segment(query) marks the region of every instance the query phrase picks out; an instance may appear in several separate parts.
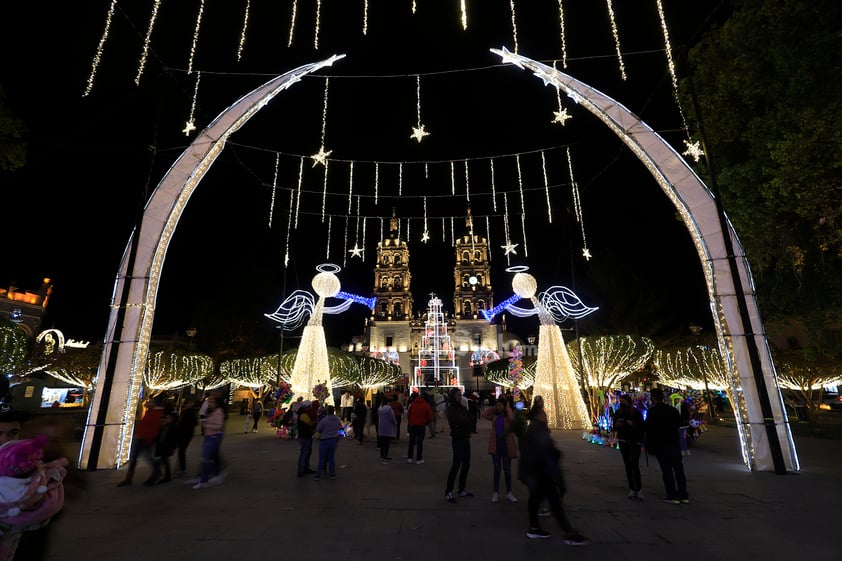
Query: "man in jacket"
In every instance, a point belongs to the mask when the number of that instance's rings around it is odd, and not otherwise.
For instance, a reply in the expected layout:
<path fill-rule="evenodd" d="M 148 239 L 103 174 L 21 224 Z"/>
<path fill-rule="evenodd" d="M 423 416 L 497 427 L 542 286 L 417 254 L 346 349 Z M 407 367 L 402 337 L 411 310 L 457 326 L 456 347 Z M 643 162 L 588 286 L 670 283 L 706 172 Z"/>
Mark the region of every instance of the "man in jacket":
<path fill-rule="evenodd" d="M 410 399 L 409 406 L 406 414 L 409 434 L 409 442 L 407 454 L 407 463 L 413 463 L 413 453 L 417 447 L 416 464 L 423 464 L 423 442 L 427 426 L 433 419 L 433 413 L 432 409 L 426 400 L 415 392 Z"/>
<path fill-rule="evenodd" d="M 680 445 L 680 437 L 681 417 L 679 412 L 673 407 L 664 403 L 664 393 L 660 388 L 656 388 L 651 391 L 650 395 L 653 405 L 649 408 L 644 426 L 646 451 L 656 457 L 662 472 L 666 495 L 661 501 L 671 504 L 689 504 L 690 500 L 688 495 Z"/>
<path fill-rule="evenodd" d="M 472 419 L 467 409 L 462 403 L 462 393 L 460 389 L 455 388 L 450 391 L 450 399 L 446 411 L 446 415 L 451 431 L 452 457 L 452 463 L 448 474 L 445 493 L 445 497 L 448 502 L 455 502 L 453 491 L 457 473 L 459 474 L 459 482 L 456 495 L 460 497 L 473 497 L 474 495 L 465 488 L 470 467 L 471 453 L 470 440 L 472 432 Z"/>

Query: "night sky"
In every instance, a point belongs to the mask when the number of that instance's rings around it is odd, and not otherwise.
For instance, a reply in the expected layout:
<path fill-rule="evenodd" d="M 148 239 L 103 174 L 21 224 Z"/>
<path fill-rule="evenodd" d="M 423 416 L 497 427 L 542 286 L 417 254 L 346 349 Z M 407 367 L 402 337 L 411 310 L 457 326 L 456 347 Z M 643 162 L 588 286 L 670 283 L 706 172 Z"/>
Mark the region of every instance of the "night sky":
<path fill-rule="evenodd" d="M 318 50 L 314 49 L 316 2 L 298 0 L 292 46 L 288 46 L 293 1 L 252 0 L 239 62 L 245 2 L 206 2 L 192 67 L 201 76 L 193 115 L 199 131 L 243 94 L 295 67 L 343 53 L 347 57 L 278 95 L 232 138 L 191 199 L 168 250 L 153 331 L 160 337 L 223 321 L 234 330 L 275 337 L 274 324 L 265 318 L 294 289 L 308 289 L 318 263 L 340 264 L 343 290 L 363 295 L 371 294 L 376 243 L 394 208 L 409 239 L 416 312 L 424 310 L 428 293 L 436 292 L 450 310 L 453 281 L 452 221 L 457 237 L 465 233 L 465 211 L 470 206 L 478 235 L 490 235 L 495 302 L 512 294 L 507 265 L 528 265 L 540 288 L 561 284 L 575 289 L 587 304 L 601 309 L 580 326 L 586 331 L 664 336 L 685 331 L 689 322 L 710 323 L 706 291 L 695 251 L 672 206 L 636 158 L 592 115 L 563 96 L 562 105 L 574 117 L 563 126 L 550 122 L 558 108 L 556 93 L 526 71 L 501 63 L 488 49 L 516 46 L 508 0 L 468 0 L 468 30 L 461 29 L 459 1 L 417 0 L 414 15 L 411 0 L 370 0 L 364 35 L 363 1 L 322 0 Z M 139 86 L 135 81 L 153 2 L 118 3 L 90 94 L 83 97 L 110 1 L 51 4 L 24 2 L 7 5 L 0 23 L 0 47 L 4 53 L 0 78 L 9 106 L 28 125 L 29 161 L 23 170 L 2 173 L 4 258 L 0 262 L 0 281 L 33 290 L 47 276 L 56 285 L 45 323 L 76 339 L 98 340 L 104 335 L 115 274 L 140 207 L 193 137 L 181 133 L 192 109 L 197 73 L 187 74 L 199 1 L 161 2 Z M 656 1 L 613 4 L 627 79 L 622 79 L 606 3 L 589 0 L 564 1 L 567 68 L 558 68 L 618 100 L 683 152 L 683 120 L 673 94 Z M 515 1 L 518 53 L 549 64 L 563 56 L 557 0 Z M 663 1 L 675 58 L 709 24 L 721 1 Z M 330 345 L 340 346 L 362 330 L 363 310 L 324 320 Z M 290 264 L 284 268 L 290 193 L 297 190 L 301 157 L 304 161 L 298 225 L 289 235 Z M 570 150 L 591 261 L 582 258 L 582 231 L 576 221 L 566 151 Z M 325 79 L 329 77 L 323 141 L 331 159 L 325 184 L 323 167 L 311 165 L 322 141 Z M 409 136 L 417 121 L 419 74 L 421 121 L 431 134 L 419 144 Z M 508 263 L 503 251 L 506 217 L 512 243 L 520 244 Z M 347 253 L 361 237 L 365 224 L 365 261 Z M 521 224 L 521 192 L 526 218 L 526 249 Z M 423 243 L 425 206 L 430 242 Z M 493 200 L 490 170 L 492 160 L 495 172 Z"/>

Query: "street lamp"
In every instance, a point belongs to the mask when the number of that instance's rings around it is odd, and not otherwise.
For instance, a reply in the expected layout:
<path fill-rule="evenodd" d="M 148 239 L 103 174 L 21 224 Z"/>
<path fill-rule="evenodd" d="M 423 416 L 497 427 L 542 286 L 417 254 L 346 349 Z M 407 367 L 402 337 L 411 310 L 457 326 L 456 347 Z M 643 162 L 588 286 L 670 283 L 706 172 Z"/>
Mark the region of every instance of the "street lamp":
<path fill-rule="evenodd" d="M 708 383 L 708 378 L 706 373 L 706 369 L 702 365 L 701 369 L 705 387 L 705 393 L 709 408 L 710 415 L 710 419 L 715 422 L 715 411 L 713 402 L 710 395 Z M 702 331 L 702 327 L 696 324 L 690 324 L 689 328 L 695 339 L 697 348 L 701 349 L 699 342 L 699 337 Z"/>

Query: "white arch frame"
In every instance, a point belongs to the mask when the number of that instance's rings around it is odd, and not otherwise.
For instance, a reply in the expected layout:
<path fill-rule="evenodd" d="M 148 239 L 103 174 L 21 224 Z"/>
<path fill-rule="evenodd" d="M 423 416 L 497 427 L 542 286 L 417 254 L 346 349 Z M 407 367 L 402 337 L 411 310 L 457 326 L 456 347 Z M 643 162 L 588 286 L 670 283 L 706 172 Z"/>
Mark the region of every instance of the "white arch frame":
<path fill-rule="evenodd" d="M 225 146 L 230 135 L 238 130 L 281 91 L 300 81 L 302 77 L 342 59 L 346 55 L 334 55 L 322 61 L 304 65 L 271 80 L 242 97 L 224 111 L 198 135 L 162 178 L 146 205 L 140 227 L 133 232 L 122 258 L 112 296 L 112 308 L 105 336 L 104 352 L 100 360 L 94 396 L 89 411 L 78 463 L 83 468 L 118 468 L 129 459 L 136 414 L 153 322 L 160 276 L 168 247 L 181 215 L 195 189 Z M 102 401 L 108 398 L 104 420 L 99 418 Z M 91 453 L 96 448 L 95 465 L 91 467 Z M 126 288 L 129 296 L 123 302 L 123 295 Z M 122 325 L 116 325 L 122 314 Z M 132 271 L 127 270 L 133 261 Z M 134 256 L 132 251 L 136 240 Z"/>
<path fill-rule="evenodd" d="M 505 62 L 529 70 L 546 85 L 552 85 L 599 118 L 629 147 L 652 175 L 678 211 L 693 240 L 704 271 L 721 355 L 725 361 L 734 395 L 739 400 L 734 406 L 744 464 L 751 470 L 777 471 L 770 443 L 775 438 L 780 447 L 786 470 L 798 471 L 800 467 L 774 366 L 757 303 L 753 280 L 748 262 L 732 224 L 727 220 L 729 233 L 751 325 L 743 326 L 726 240 L 713 194 L 685 161 L 664 139 L 621 104 L 595 89 L 555 69 L 525 57 L 509 52 L 505 47 L 501 50 L 490 49 Z M 750 358 L 748 337 L 758 350 L 763 379 L 768 390 L 775 430 L 770 435 L 761 407 L 760 398 Z"/>

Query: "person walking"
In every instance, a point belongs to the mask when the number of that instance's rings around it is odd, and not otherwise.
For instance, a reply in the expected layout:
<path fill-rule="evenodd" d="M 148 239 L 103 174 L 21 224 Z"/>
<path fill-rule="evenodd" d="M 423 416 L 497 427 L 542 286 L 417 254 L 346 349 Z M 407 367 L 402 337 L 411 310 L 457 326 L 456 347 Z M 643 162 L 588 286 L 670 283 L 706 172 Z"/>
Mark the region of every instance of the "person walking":
<path fill-rule="evenodd" d="M 397 429 L 397 421 L 394 414 L 394 411 L 389 402 L 384 400 L 377 411 L 378 426 L 378 444 L 380 459 L 381 463 L 386 464 L 390 460 L 389 451 L 391 440 L 396 437 Z"/>
<path fill-rule="evenodd" d="M 310 460 L 312 453 L 313 434 L 315 430 L 318 406 L 318 401 L 303 400 L 297 410 L 297 421 L 296 423 L 299 446 L 299 453 L 297 465 L 297 475 L 299 477 L 316 472 L 310 468 Z"/>
<path fill-rule="evenodd" d="M 162 423 L 154 448 L 154 456 L 153 473 L 143 485 L 152 486 L 159 483 L 166 483 L 172 480 L 169 458 L 175 451 L 178 445 L 177 425 L 179 416 L 174 412 L 168 412 L 162 418 Z"/>
<path fill-rule="evenodd" d="M 450 400 L 447 406 L 446 413 L 451 432 L 452 462 L 447 478 L 445 493 L 445 499 L 449 502 L 456 502 L 453 492 L 457 474 L 459 475 L 458 486 L 456 496 L 463 497 L 474 497 L 473 493 L 466 488 L 468 474 L 470 469 L 471 452 L 470 441 L 472 430 L 472 420 L 467 409 L 462 403 L 462 391 L 455 387 L 450 393 Z"/>
<path fill-rule="evenodd" d="M 354 406 L 354 398 L 349 390 L 342 393 L 340 400 L 341 412 L 341 420 L 345 422 L 350 422 Z"/>
<path fill-rule="evenodd" d="M 206 400 L 207 404 L 206 415 L 202 421 L 203 443 L 201 457 L 201 473 L 199 482 L 194 485 L 194 489 L 208 488 L 211 477 L 218 479 L 221 475 L 221 460 L 220 451 L 222 438 L 224 433 L 225 415 L 223 403 L 218 396 L 211 396 Z"/>
<path fill-rule="evenodd" d="M 660 500 L 670 504 L 690 504 L 683 464 L 680 441 L 681 415 L 675 408 L 665 403 L 663 389 L 655 388 L 649 392 L 653 405 L 649 407 L 644 425 L 644 438 L 647 454 L 652 453 L 656 458 L 660 466 L 666 495 Z"/>
<path fill-rule="evenodd" d="M 551 436 L 545 411 L 541 408 L 531 411 L 531 421 L 525 432 L 522 448 L 522 457 L 519 467 L 518 478 L 528 487 L 529 495 L 527 506 L 529 523 L 527 538 L 534 539 L 549 538 L 550 534 L 539 525 L 539 510 L 542 500 L 547 499 L 552 512 L 565 534 L 565 543 L 574 546 L 587 545 L 590 541 L 570 524 L 562 505 L 562 499 L 566 491 L 561 464 L 562 453 L 556 446 Z"/>
<path fill-rule="evenodd" d="M 404 414 L 404 407 L 397 393 L 393 393 L 388 400 L 394 414 L 396 423 L 396 429 L 395 440 L 400 440 L 402 418 Z"/>
<path fill-rule="evenodd" d="M 413 451 L 417 454 L 415 460 L 416 464 L 423 464 L 423 443 L 427 427 L 432 421 L 434 417 L 432 409 L 427 401 L 417 393 L 413 393 L 409 401 L 409 406 L 406 413 L 409 437 L 407 456 L 407 463 L 413 463 Z"/>
<path fill-rule="evenodd" d="M 164 409 L 159 395 L 146 401 L 147 409 L 140 421 L 136 425 L 130 458 L 127 472 L 123 480 L 118 483 L 118 487 L 131 485 L 138 460 L 141 456 L 147 456 L 154 475 L 154 448 L 161 426 Z"/>
<path fill-rule="evenodd" d="M 428 404 L 433 414 L 431 422 L 428 424 L 430 436 L 430 438 L 435 438 L 437 431 L 437 415 L 435 411 L 435 402 L 433 396 L 429 393 L 425 391 L 421 391 L 421 396 Z"/>
<path fill-rule="evenodd" d="M 644 420 L 641 412 L 633 406 L 631 397 L 627 394 L 622 394 L 619 399 L 619 409 L 614 413 L 613 424 L 614 432 L 619 445 L 629 488 L 628 499 L 644 501 L 639 463 L 644 433 Z"/>
<path fill-rule="evenodd" d="M 491 456 L 493 468 L 493 490 L 491 501 L 495 503 L 499 501 L 499 490 L 501 471 L 503 475 L 507 493 L 506 497 L 509 502 L 517 502 L 518 500 L 513 493 L 511 467 L 512 460 L 517 458 L 517 445 L 511 426 L 515 419 L 515 415 L 506 399 L 501 397 L 497 399 L 494 406 L 482 412 L 481 417 L 491 422 L 492 428 L 489 434 L 488 452 Z"/>
<path fill-rule="evenodd" d="M 331 479 L 336 479 L 336 473 L 335 456 L 338 445 L 339 437 L 339 432 L 342 427 L 342 421 L 335 414 L 335 407 L 329 404 L 326 408 L 326 415 L 316 424 L 315 433 L 319 433 L 319 451 L 317 469 L 313 477 L 315 481 L 319 481 L 327 464 L 328 474 Z"/>
<path fill-rule="evenodd" d="M 263 404 L 259 399 L 255 398 L 253 399 L 251 416 L 253 420 L 253 423 L 251 429 L 251 433 L 258 433 L 258 423 L 263 413 Z"/>
<path fill-rule="evenodd" d="M 364 440 L 364 434 L 366 419 L 368 414 L 368 410 L 362 397 L 357 397 L 355 403 L 351 417 L 352 419 L 352 427 L 354 432 L 354 436 L 360 445 L 362 445 Z"/>
<path fill-rule="evenodd" d="M 184 477 L 186 474 L 186 451 L 195 433 L 195 428 L 199 422 L 194 400 L 188 399 L 183 403 L 181 412 L 176 423 L 178 472 L 176 473 L 176 477 Z"/>

